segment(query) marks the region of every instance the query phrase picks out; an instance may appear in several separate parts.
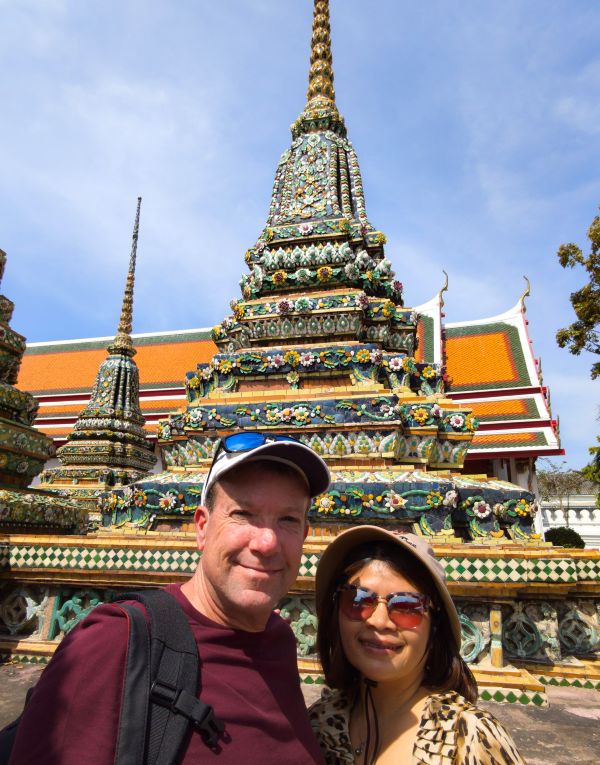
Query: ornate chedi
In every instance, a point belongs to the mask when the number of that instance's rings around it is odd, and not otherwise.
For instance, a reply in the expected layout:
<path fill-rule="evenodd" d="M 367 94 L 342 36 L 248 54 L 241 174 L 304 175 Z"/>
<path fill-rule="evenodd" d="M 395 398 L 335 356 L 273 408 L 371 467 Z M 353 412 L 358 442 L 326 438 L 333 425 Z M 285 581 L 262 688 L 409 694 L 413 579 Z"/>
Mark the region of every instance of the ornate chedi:
<path fill-rule="evenodd" d="M 134 283 L 141 199 L 138 198 L 130 258 L 119 325 L 116 336 L 108 347 L 108 357 L 100 366 L 90 400 L 81 413 L 66 444 L 59 449 L 57 455 L 62 467 L 47 469 L 41 476 L 43 485 L 65 490 L 89 507 L 95 507 L 100 493 L 112 487 L 130 484 L 148 473 L 157 460 L 147 442 L 144 427 L 145 421 L 139 405 L 139 372 L 133 358 L 136 352 L 131 339 Z"/>
<path fill-rule="evenodd" d="M 86 514 L 78 507 L 57 494 L 27 488 L 32 480 L 39 474 L 45 463 L 55 452 L 52 440 L 32 427 L 38 408 L 37 402 L 29 393 L 18 390 L 15 386 L 22 357 L 25 350 L 25 338 L 9 326 L 14 306 L 6 296 L 0 294 L 0 530 L 34 529 L 39 532 L 51 530 L 67 532 L 82 529 Z M 0 284 L 3 276 L 7 255 L 0 249 Z"/>
<path fill-rule="evenodd" d="M 513 484 L 458 475 L 478 423 L 469 409 L 447 398 L 442 365 L 416 362 L 418 314 L 403 304 L 402 287 L 384 253 L 385 235 L 373 228 L 367 216 L 358 160 L 335 102 L 328 2 L 315 2 L 307 105 L 292 127 L 292 144 L 279 160 L 266 227 L 245 258 L 250 272 L 241 278 L 242 299 L 232 302 L 233 313 L 212 331 L 219 353 L 186 376 L 187 408 L 159 426 L 159 440 L 167 473 L 110 496 L 104 524 L 154 526 L 164 519 L 189 515 L 199 502 L 199 484 L 220 436 L 237 429 L 259 429 L 291 432 L 324 456 L 332 467 L 334 482 L 328 494 L 316 499 L 310 515 L 314 526 L 373 521 L 412 525 L 420 533 L 439 539 L 463 537 L 493 542 L 508 538 L 530 539 L 534 495 Z"/>

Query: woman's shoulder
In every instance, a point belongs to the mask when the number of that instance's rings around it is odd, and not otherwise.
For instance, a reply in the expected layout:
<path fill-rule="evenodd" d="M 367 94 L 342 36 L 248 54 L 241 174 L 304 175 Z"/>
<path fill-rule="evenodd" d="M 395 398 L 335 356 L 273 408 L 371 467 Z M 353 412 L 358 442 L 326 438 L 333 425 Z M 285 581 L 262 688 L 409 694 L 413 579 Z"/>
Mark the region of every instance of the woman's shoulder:
<path fill-rule="evenodd" d="M 424 717 L 425 728 L 446 732 L 446 742 L 455 748 L 455 761 L 461 765 L 481 764 L 498 765 L 523 765 L 523 761 L 510 735 L 499 721 L 489 712 L 468 701 L 458 693 L 457 692 L 435 693 L 430 696 Z"/>
<path fill-rule="evenodd" d="M 340 691 L 324 687 L 321 693 L 321 698 L 311 705 L 308 711 L 313 731 L 325 756 L 326 763 L 352 763 L 354 760 L 349 736 L 348 723 L 350 707 L 347 695 Z"/>
<path fill-rule="evenodd" d="M 325 686 L 321 692 L 321 697 L 308 708 L 309 716 L 313 719 L 317 718 L 323 719 L 333 715 L 337 715 L 346 718 L 349 711 L 349 702 L 346 694 L 338 690 L 329 688 Z"/>

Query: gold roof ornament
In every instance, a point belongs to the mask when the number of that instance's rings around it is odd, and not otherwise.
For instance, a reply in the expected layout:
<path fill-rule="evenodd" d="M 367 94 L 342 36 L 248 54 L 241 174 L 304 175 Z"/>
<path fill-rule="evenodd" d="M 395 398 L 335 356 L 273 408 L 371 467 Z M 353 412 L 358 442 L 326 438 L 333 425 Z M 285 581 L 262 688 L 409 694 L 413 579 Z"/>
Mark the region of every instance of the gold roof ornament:
<path fill-rule="evenodd" d="M 444 307 L 444 303 L 443 294 L 448 291 L 449 283 L 448 273 L 442 269 L 442 273 L 445 275 L 445 280 L 444 284 L 438 293 L 438 297 L 440 304 L 440 309 Z"/>
<path fill-rule="evenodd" d="M 520 298 L 521 308 L 524 313 L 526 311 L 525 302 L 525 298 L 531 296 L 531 287 L 530 282 L 527 276 L 523 276 L 526 283 L 526 287 Z"/>
<path fill-rule="evenodd" d="M 142 197 L 137 197 L 137 207 L 133 231 L 131 251 L 128 272 L 124 292 L 121 314 L 116 336 L 113 341 L 108 347 L 109 352 L 122 354 L 133 357 L 136 353 L 131 338 L 135 272 L 140 213 Z"/>
<path fill-rule="evenodd" d="M 330 31 L 329 0 L 315 0 L 314 7 L 313 27 L 311 43 L 311 51 L 309 77 L 309 84 L 307 92 L 307 107 L 320 108 L 326 106 L 335 108 L 335 94 L 333 84 L 334 79 L 332 59 Z"/>
<path fill-rule="evenodd" d="M 339 113 L 335 101 L 334 80 L 331 45 L 329 0 L 315 0 L 314 5 L 308 90 L 307 91 L 307 103 L 301 115 L 292 127 L 292 133 L 294 137 L 302 133 L 325 129 L 330 129 L 342 136 L 347 135 L 343 119 Z"/>

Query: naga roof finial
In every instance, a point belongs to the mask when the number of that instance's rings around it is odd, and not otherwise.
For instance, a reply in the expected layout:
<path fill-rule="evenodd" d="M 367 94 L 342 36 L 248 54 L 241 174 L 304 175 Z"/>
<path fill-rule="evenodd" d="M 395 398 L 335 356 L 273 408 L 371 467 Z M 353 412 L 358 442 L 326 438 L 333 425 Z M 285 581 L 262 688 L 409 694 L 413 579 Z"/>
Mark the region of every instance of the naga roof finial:
<path fill-rule="evenodd" d="M 114 340 L 108 348 L 109 352 L 123 354 L 129 356 L 135 355 L 136 351 L 131 340 L 134 285 L 140 212 L 142 198 L 138 196 L 137 203 L 137 207 L 133 231 L 131 251 L 128 272 L 125 287 L 121 312 L 117 333 Z"/>
<path fill-rule="evenodd" d="M 307 97 L 308 107 L 322 108 L 327 107 L 335 107 L 335 94 L 333 84 L 334 76 L 333 72 L 330 31 L 329 0 L 315 0 L 314 9 L 309 78 Z"/>
<path fill-rule="evenodd" d="M 525 298 L 531 295 L 531 287 L 530 282 L 527 276 L 523 276 L 526 283 L 526 288 L 520 298 L 521 310 L 525 312 Z"/>
<path fill-rule="evenodd" d="M 443 293 L 448 291 L 449 283 L 448 273 L 444 270 L 441 270 L 445 277 L 445 282 L 438 294 L 438 296 L 440 303 L 440 308 L 443 308 L 444 304 Z"/>

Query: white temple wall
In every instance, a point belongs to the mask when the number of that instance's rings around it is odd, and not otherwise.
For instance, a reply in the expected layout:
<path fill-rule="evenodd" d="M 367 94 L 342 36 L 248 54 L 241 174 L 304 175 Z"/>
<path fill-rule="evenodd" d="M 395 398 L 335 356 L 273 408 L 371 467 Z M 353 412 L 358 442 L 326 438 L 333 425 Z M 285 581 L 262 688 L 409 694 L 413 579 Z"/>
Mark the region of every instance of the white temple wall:
<path fill-rule="evenodd" d="M 574 530 L 582 537 L 589 548 L 600 548 L 600 509 L 596 505 L 596 496 L 592 494 L 572 495 L 564 499 L 562 510 L 558 501 L 544 501 L 539 516 L 543 526 L 543 533 L 552 527 L 568 526 Z"/>

